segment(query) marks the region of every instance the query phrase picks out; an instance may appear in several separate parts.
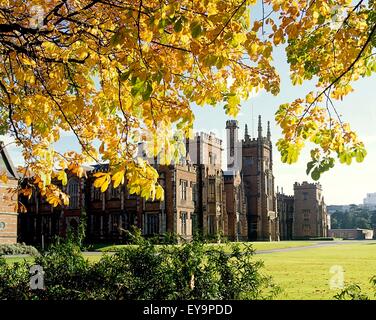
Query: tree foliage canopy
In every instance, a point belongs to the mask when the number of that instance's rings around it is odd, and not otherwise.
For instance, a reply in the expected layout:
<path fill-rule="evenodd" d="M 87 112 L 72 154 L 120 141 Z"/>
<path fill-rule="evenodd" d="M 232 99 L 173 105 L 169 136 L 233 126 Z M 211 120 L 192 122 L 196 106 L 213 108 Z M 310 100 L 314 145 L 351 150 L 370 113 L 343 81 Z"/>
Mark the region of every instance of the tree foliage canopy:
<path fill-rule="evenodd" d="M 317 84 L 317 92 L 309 92 L 306 96 L 281 106 L 276 115 L 276 120 L 283 130 L 284 138 L 277 143 L 284 162 L 294 163 L 306 141 L 313 141 L 319 148 L 312 150 L 312 159 L 307 170 L 315 178 L 334 164 L 334 155 L 342 162 L 351 163 L 352 157 L 361 162 L 366 153 L 363 144 L 349 126 L 333 115 L 332 99 L 341 99 L 352 90 L 351 82 L 376 71 L 376 61 L 372 51 L 376 44 L 376 17 L 374 1 L 324 0 L 298 0 L 294 1 L 272 0 L 185 0 L 181 1 L 133 0 L 124 1 L 108 0 L 0 0 L 0 133 L 12 135 L 22 148 L 27 170 L 33 172 L 35 183 L 54 205 L 68 203 L 68 198 L 52 182 L 55 177 L 66 184 L 66 168 L 81 177 L 84 173 L 81 165 L 86 162 L 109 162 L 109 173 L 98 174 L 96 185 L 104 191 L 112 181 L 116 186 L 126 181 L 131 192 L 152 198 L 163 198 L 163 190 L 157 183 L 158 174 L 149 164 L 134 158 L 137 142 L 153 141 L 149 151 L 152 156 L 161 155 L 162 163 L 168 163 L 181 152 L 181 142 L 170 133 L 175 124 L 183 136 L 190 136 L 194 119 L 190 104 L 214 105 L 224 101 L 226 113 L 231 116 L 237 116 L 241 101 L 249 98 L 252 91 L 263 89 L 275 95 L 279 93 L 279 77 L 272 63 L 273 48 L 284 43 L 291 71 L 291 79 L 294 85 L 313 79 Z M 82 148 L 81 152 L 69 151 L 63 154 L 58 153 L 54 146 L 64 131 L 73 132 Z M 258 5 L 262 6 L 263 16 L 261 20 L 251 19 L 250 12 Z M 30 189 L 23 189 L 24 194 L 30 195 Z"/>
<path fill-rule="evenodd" d="M 331 225 L 332 229 L 354 229 L 358 228 L 367 229 L 372 229 L 376 228 L 376 210 L 365 207 L 355 205 L 351 205 L 348 210 L 338 210 L 331 214 Z"/>

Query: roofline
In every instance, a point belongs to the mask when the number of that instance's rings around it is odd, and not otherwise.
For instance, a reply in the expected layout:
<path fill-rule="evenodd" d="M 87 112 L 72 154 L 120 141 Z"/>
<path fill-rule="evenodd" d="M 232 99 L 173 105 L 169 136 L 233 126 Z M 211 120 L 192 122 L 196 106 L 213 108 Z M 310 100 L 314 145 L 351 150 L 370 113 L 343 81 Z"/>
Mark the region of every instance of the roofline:
<path fill-rule="evenodd" d="M 10 169 L 12 174 L 15 177 L 13 178 L 19 179 L 19 176 L 10 156 L 7 150 L 3 141 L 0 141 L 0 152 L 4 155 L 4 159 L 8 162 L 9 168 Z"/>

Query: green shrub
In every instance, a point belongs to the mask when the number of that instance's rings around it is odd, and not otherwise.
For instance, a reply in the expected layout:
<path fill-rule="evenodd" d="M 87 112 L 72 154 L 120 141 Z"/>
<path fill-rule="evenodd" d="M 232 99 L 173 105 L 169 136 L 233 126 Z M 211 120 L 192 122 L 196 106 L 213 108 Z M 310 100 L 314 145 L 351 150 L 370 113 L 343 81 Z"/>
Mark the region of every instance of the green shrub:
<path fill-rule="evenodd" d="M 332 241 L 337 240 L 333 237 L 315 237 L 313 238 L 309 238 L 308 240 L 323 241 Z"/>
<path fill-rule="evenodd" d="M 1 244 L 0 247 L 0 256 L 3 255 L 15 255 L 26 254 L 34 256 L 38 255 L 38 251 L 35 247 L 27 245 L 23 243 L 17 243 L 15 244 Z"/>
<path fill-rule="evenodd" d="M 369 300 L 369 298 L 367 295 L 363 294 L 360 286 L 355 284 L 351 284 L 347 286 L 343 289 L 343 290 L 335 295 L 334 298 L 338 300 Z"/>
<path fill-rule="evenodd" d="M 371 298 L 362 292 L 362 290 L 360 286 L 356 284 L 349 284 L 340 292 L 334 296 L 335 299 L 340 300 L 370 300 Z M 375 291 L 376 293 L 376 276 L 374 276 L 370 279 L 370 283 L 372 284 Z"/>
<path fill-rule="evenodd" d="M 250 245 L 241 250 L 238 245 L 233 245 L 229 253 L 225 253 L 222 248 L 209 248 L 201 242 L 195 241 L 175 246 L 167 245 L 156 246 L 145 239 L 137 238 L 137 245 L 119 250 L 114 255 L 104 255 L 99 262 L 91 264 L 82 256 L 79 245 L 71 240 L 55 244 L 35 259 L 35 263 L 44 269 L 45 290 L 29 290 L 29 272 L 31 265 L 27 263 L 17 264 L 11 267 L 5 263 L 4 259 L 0 260 L 0 274 L 2 275 L 0 285 L 0 299 L 9 299 L 78 300 L 95 299 L 118 300 L 125 299 L 129 300 L 150 299 L 170 300 L 193 299 L 271 299 L 280 291 L 279 287 L 275 286 L 270 278 L 261 275 L 259 271 L 262 266 L 262 262 L 253 260 L 254 251 Z"/>
<path fill-rule="evenodd" d="M 21 263 L 7 264 L 5 259 L 0 256 L 0 300 L 21 300 L 25 299 L 29 300 L 31 298 L 30 291 L 30 284 L 29 286 L 30 276 L 29 271 L 31 266 L 25 261 Z"/>
<path fill-rule="evenodd" d="M 196 241 L 200 241 L 208 243 L 229 243 L 229 241 L 227 237 L 223 235 L 223 233 L 222 232 L 214 234 L 203 234 L 202 232 L 198 231 L 194 233 L 193 237 Z"/>

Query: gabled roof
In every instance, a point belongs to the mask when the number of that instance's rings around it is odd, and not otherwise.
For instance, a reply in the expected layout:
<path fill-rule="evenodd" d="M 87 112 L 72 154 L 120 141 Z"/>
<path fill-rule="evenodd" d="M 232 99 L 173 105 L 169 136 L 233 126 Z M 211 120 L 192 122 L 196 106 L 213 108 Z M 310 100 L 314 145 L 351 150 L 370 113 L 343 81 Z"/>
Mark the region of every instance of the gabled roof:
<path fill-rule="evenodd" d="M 16 170 L 10 157 L 5 147 L 5 145 L 1 140 L 0 142 L 0 173 L 4 172 L 5 171 L 7 175 L 8 178 L 14 178 L 18 179 L 18 175 Z"/>

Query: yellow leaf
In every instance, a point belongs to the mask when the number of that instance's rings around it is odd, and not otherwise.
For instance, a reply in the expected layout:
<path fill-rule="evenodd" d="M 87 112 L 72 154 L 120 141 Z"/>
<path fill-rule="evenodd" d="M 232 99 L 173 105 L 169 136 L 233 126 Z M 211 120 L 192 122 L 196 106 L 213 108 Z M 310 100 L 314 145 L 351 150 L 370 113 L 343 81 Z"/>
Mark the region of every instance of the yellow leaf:
<path fill-rule="evenodd" d="M 157 200 L 164 201 L 164 191 L 162 187 L 163 186 L 158 185 L 156 188 L 156 192 L 155 196 Z"/>
<path fill-rule="evenodd" d="M 277 45 L 282 42 L 283 38 L 283 31 L 282 29 L 278 29 L 275 34 L 274 37 L 274 44 Z"/>
<path fill-rule="evenodd" d="M 255 43 L 255 42 L 251 44 L 250 49 L 250 54 L 252 55 L 256 55 L 258 50 L 258 46 L 259 47 L 257 43 Z"/>
<path fill-rule="evenodd" d="M 77 173 L 76 173 L 79 178 L 82 178 L 84 174 L 84 170 L 81 166 L 77 169 Z"/>
<path fill-rule="evenodd" d="M 63 194 L 61 195 L 63 202 L 63 203 L 65 206 L 69 205 L 69 196 L 65 195 L 67 194 Z"/>
<path fill-rule="evenodd" d="M 31 118 L 28 114 L 25 118 L 25 122 L 26 126 L 30 126 L 32 122 L 32 119 Z"/>
<path fill-rule="evenodd" d="M 0 176 L 0 181 L 1 181 L 6 184 L 8 182 L 8 178 L 6 173 L 1 173 Z"/>
<path fill-rule="evenodd" d="M 113 187 L 116 188 L 121 184 L 125 183 L 124 182 L 125 170 L 122 170 L 114 174 L 112 178 L 113 182 Z"/>
<path fill-rule="evenodd" d="M 92 176 L 97 177 L 101 177 L 107 174 L 102 172 L 98 172 L 96 173 Z"/>
<path fill-rule="evenodd" d="M 66 170 L 63 170 L 59 172 L 58 177 L 57 175 L 58 180 L 62 181 L 63 186 L 67 185 L 67 175 L 65 171 Z"/>
<path fill-rule="evenodd" d="M 111 181 L 111 177 L 109 173 L 103 173 L 103 175 L 98 178 L 94 181 L 94 187 L 99 188 L 101 188 L 101 192 L 105 192 L 107 189 Z"/>
<path fill-rule="evenodd" d="M 104 183 L 103 183 L 101 187 L 101 191 L 102 193 L 106 191 L 107 190 L 110 183 L 110 179 L 106 179 Z"/>
<path fill-rule="evenodd" d="M 306 97 L 307 104 L 308 103 L 310 104 L 313 103 L 315 99 L 313 95 L 311 94 L 313 93 L 309 93 Z"/>

